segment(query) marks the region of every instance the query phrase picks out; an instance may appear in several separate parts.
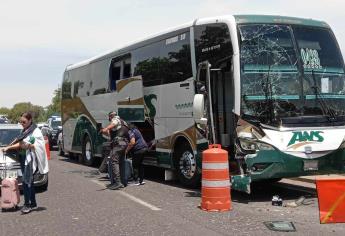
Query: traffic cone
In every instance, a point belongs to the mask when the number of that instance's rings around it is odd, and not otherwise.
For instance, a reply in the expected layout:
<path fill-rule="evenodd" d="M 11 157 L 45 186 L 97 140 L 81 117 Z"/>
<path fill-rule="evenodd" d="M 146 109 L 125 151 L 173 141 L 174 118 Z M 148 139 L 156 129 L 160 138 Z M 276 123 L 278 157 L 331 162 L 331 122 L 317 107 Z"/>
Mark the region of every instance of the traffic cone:
<path fill-rule="evenodd" d="M 317 192 L 318 196 L 319 210 L 320 223 L 324 224 L 325 223 L 345 223 L 345 179 L 317 179 L 316 182 Z"/>
<path fill-rule="evenodd" d="M 47 136 L 44 136 L 45 144 L 45 146 L 47 158 L 49 161 L 51 159 L 50 150 L 49 144 L 49 140 Z"/>
<path fill-rule="evenodd" d="M 230 181 L 229 177 L 228 158 L 228 152 L 222 149 L 221 150 L 221 145 L 217 144 L 209 145 L 209 149 L 205 150 L 202 155 L 202 194 L 201 209 L 207 211 L 229 211 L 231 208 Z"/>

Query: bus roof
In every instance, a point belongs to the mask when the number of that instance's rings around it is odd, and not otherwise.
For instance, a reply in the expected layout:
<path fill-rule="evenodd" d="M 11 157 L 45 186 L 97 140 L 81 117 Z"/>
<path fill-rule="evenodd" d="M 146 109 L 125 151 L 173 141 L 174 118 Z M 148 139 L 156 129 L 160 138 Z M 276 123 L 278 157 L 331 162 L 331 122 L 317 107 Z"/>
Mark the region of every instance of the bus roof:
<path fill-rule="evenodd" d="M 236 23 L 238 24 L 249 23 L 259 23 L 278 24 L 276 23 L 283 24 L 294 24 L 310 26 L 323 27 L 330 28 L 330 27 L 326 22 L 310 19 L 292 17 L 275 15 L 234 15 Z"/>
<path fill-rule="evenodd" d="M 72 70 L 76 68 L 82 67 L 91 63 L 97 61 L 107 58 L 124 54 L 133 49 L 138 48 L 155 41 L 160 40 L 160 36 L 165 36 L 170 33 L 173 34 L 177 31 L 185 29 L 192 26 L 200 21 L 214 21 L 214 20 L 226 17 L 234 17 L 237 24 L 248 23 L 269 23 L 290 24 L 294 24 L 311 26 L 324 27 L 330 28 L 328 24 L 322 21 L 316 21 L 318 20 L 300 18 L 283 16 L 273 15 L 227 15 L 225 16 L 218 16 L 207 18 L 198 19 L 173 28 L 168 29 L 140 40 L 135 41 L 129 44 L 119 48 L 111 50 L 105 53 L 101 54 L 80 62 L 70 65 L 66 66 L 66 71 Z"/>

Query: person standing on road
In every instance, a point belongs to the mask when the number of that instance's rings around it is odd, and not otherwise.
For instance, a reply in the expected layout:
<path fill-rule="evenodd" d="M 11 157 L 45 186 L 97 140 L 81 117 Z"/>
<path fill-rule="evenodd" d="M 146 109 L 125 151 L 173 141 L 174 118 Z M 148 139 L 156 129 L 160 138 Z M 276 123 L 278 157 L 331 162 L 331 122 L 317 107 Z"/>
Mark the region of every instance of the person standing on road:
<path fill-rule="evenodd" d="M 34 179 L 33 175 L 38 170 L 41 174 L 45 174 L 49 171 L 44 139 L 42 134 L 39 128 L 33 123 L 31 113 L 26 112 L 21 115 L 19 123 L 23 126 L 22 133 L 8 146 L 2 149 L 3 151 L 14 150 L 23 150 L 24 152 L 20 151 L 19 153 L 21 168 L 23 175 L 23 183 L 24 205 L 21 210 L 23 214 L 29 213 L 33 210 L 37 209 L 37 205 L 34 186 Z"/>
<path fill-rule="evenodd" d="M 108 116 L 110 123 L 107 127 L 100 130 L 101 133 L 107 134 L 110 138 L 112 143 L 111 144 L 110 162 L 112 174 L 109 173 L 111 179 L 111 183 L 108 187 L 108 189 L 115 190 L 122 188 L 127 185 L 125 178 L 120 177 L 125 174 L 120 172 L 120 166 L 124 165 L 125 152 L 128 142 L 128 137 L 129 139 L 128 132 L 129 128 L 126 122 L 118 116 L 116 112 L 112 111 L 113 112 L 109 112 Z M 120 182 L 122 178 L 122 183 Z"/>
<path fill-rule="evenodd" d="M 148 146 L 141 133 L 138 128 L 134 125 L 130 123 L 128 134 L 129 132 L 129 143 L 125 151 L 126 155 L 130 152 L 131 152 L 133 159 L 132 158 L 134 173 L 134 177 L 135 185 L 142 185 L 146 183 L 143 181 L 144 177 L 144 171 L 143 160 L 145 155 L 148 150 Z"/>

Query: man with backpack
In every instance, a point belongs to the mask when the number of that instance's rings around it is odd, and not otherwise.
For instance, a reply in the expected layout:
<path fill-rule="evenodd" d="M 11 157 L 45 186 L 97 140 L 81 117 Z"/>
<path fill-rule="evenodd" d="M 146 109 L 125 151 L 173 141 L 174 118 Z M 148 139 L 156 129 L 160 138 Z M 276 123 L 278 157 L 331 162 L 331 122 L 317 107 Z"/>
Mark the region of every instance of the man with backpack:
<path fill-rule="evenodd" d="M 132 160 L 134 172 L 134 181 L 135 181 L 134 185 L 142 185 L 146 183 L 143 181 L 144 177 L 144 171 L 143 160 L 146 153 L 148 149 L 148 145 L 147 144 L 138 128 L 134 125 L 130 123 L 129 128 L 130 128 L 128 132 L 129 136 L 129 142 L 125 152 L 127 156 L 129 152 L 132 154 Z"/>
<path fill-rule="evenodd" d="M 127 147 L 129 138 L 129 132 L 128 124 L 124 120 L 119 117 L 115 111 L 111 111 L 113 112 L 109 112 L 108 116 L 110 124 L 105 128 L 101 129 L 100 132 L 109 135 L 112 143 L 111 144 L 110 161 L 111 169 L 110 167 L 112 173 L 108 173 L 111 179 L 111 184 L 107 186 L 108 189 L 115 190 L 125 187 L 127 185 L 127 181 L 125 177 L 121 178 L 125 173 L 120 173 L 120 164 L 124 164 L 125 155 L 125 151 Z"/>

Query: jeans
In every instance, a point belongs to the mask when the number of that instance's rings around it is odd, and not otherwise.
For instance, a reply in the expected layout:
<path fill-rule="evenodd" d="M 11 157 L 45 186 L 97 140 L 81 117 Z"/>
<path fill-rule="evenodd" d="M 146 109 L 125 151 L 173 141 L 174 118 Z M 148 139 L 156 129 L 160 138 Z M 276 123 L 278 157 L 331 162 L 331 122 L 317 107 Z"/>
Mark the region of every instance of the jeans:
<path fill-rule="evenodd" d="M 138 181 L 138 177 L 139 178 L 139 182 L 142 183 L 144 178 L 144 169 L 143 160 L 145 155 L 147 151 L 147 149 L 145 148 L 142 149 L 137 151 L 133 153 L 133 157 L 132 162 L 134 174 L 134 181 Z"/>
<path fill-rule="evenodd" d="M 24 203 L 24 205 L 31 206 L 37 206 L 37 204 L 35 194 L 34 182 L 32 179 L 32 184 L 31 182 L 30 186 L 23 181 L 22 183 L 23 187 Z M 21 169 L 22 173 L 24 173 L 25 165 L 25 160 L 26 156 L 24 155 L 20 155 L 20 161 Z"/>

